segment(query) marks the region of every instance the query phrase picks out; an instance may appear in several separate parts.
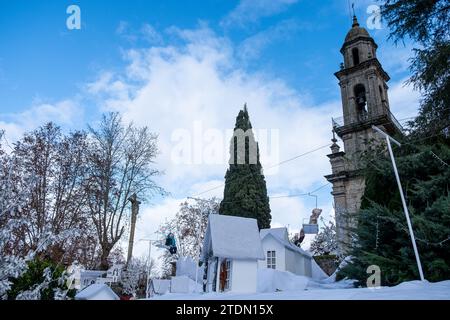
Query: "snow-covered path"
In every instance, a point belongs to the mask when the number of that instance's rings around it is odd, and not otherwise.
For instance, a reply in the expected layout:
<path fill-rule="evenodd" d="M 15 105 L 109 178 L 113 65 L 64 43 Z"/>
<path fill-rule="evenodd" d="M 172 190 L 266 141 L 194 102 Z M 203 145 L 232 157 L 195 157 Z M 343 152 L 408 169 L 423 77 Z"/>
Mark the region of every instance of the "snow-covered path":
<path fill-rule="evenodd" d="M 156 300 L 450 300 L 450 280 L 434 283 L 415 281 L 406 282 L 394 287 L 383 287 L 374 289 L 364 288 L 335 288 L 330 283 L 329 288 L 323 288 L 328 285 L 322 285 L 318 283 L 311 283 L 306 290 L 298 291 L 291 291 L 267 293 L 247 294 L 241 294 L 225 293 L 219 294 L 215 293 L 201 294 L 197 293 L 189 294 L 167 294 L 153 298 Z"/>

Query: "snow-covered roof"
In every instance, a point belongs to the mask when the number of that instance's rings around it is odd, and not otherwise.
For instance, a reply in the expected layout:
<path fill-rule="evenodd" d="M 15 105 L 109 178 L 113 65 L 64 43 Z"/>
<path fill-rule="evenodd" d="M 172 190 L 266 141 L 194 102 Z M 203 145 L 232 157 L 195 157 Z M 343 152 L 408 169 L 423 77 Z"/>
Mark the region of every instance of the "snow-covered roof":
<path fill-rule="evenodd" d="M 262 229 L 261 228 L 260 235 L 262 241 L 266 236 L 271 236 L 277 241 L 285 247 L 285 248 L 290 250 L 301 254 L 307 257 L 311 257 L 311 254 L 297 246 L 291 243 L 288 238 L 288 234 L 287 229 L 283 227 L 284 228 Z"/>
<path fill-rule="evenodd" d="M 214 257 L 241 259 L 265 259 L 256 219 L 215 214 L 209 215 L 209 220 L 204 242 L 202 255 L 204 260 L 211 252 Z"/>
<path fill-rule="evenodd" d="M 288 235 L 287 230 L 285 227 L 281 227 L 279 228 L 261 229 L 260 232 L 261 239 L 262 239 L 269 233 L 276 236 L 281 239 L 288 241 Z"/>
<path fill-rule="evenodd" d="M 107 271 L 91 270 L 84 270 L 80 272 L 81 277 L 100 277 L 104 275 L 106 275 Z"/>
<path fill-rule="evenodd" d="M 75 299 L 78 300 L 94 300 L 101 291 L 104 291 L 107 295 L 111 297 L 111 300 L 118 300 L 120 299 L 114 292 L 110 287 L 104 284 L 91 284 L 76 294 Z"/>

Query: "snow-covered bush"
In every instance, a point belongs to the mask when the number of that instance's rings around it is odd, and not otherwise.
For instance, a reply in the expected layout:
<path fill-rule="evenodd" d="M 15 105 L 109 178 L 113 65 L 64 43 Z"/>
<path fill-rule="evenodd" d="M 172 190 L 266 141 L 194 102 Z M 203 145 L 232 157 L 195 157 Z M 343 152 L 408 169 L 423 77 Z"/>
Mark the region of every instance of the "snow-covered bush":
<path fill-rule="evenodd" d="M 152 273 L 154 269 L 154 263 L 151 259 L 149 268 L 148 263 L 147 259 L 132 258 L 125 270 L 122 271 L 121 276 L 119 281 L 119 285 L 121 288 L 121 293 L 127 296 L 131 296 L 136 297 L 145 295 L 147 284 L 147 280 L 148 272 Z"/>
<path fill-rule="evenodd" d="M 338 247 L 335 224 L 331 220 L 322 227 L 320 231 L 315 237 L 312 242 L 310 247 L 310 251 L 316 256 L 325 255 L 336 254 Z M 324 220 L 322 217 L 321 219 L 322 223 Z"/>

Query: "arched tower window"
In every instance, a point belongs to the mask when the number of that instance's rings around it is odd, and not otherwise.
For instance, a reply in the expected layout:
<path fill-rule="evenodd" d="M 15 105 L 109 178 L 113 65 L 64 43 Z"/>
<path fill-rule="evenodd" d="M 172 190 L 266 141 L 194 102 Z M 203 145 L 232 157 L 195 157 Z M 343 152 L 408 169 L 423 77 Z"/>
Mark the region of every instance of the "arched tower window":
<path fill-rule="evenodd" d="M 358 120 L 364 120 L 367 116 L 367 110 L 366 106 L 367 102 L 366 96 L 366 92 L 365 88 L 363 84 L 357 84 L 354 88 L 354 93 L 356 105 Z"/>
<path fill-rule="evenodd" d="M 380 97 L 382 102 L 385 100 L 383 95 L 383 91 L 381 85 L 379 85 L 379 91 Z"/>
<path fill-rule="evenodd" d="M 359 56 L 359 52 L 358 48 L 353 48 L 352 51 L 353 65 L 355 66 L 359 65 L 360 61 Z"/>

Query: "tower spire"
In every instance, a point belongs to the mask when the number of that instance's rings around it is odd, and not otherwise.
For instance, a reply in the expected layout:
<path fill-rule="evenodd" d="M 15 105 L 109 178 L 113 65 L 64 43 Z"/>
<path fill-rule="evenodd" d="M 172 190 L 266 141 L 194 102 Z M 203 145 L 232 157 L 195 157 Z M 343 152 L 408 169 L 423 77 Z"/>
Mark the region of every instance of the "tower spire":
<path fill-rule="evenodd" d="M 360 26 L 356 16 L 355 14 L 353 17 L 352 27 L 355 28 L 353 27 L 358 27 Z"/>
<path fill-rule="evenodd" d="M 352 22 L 352 27 L 359 27 L 359 22 L 358 22 L 355 12 L 354 3 L 353 1 L 352 6 L 353 19 Z"/>

